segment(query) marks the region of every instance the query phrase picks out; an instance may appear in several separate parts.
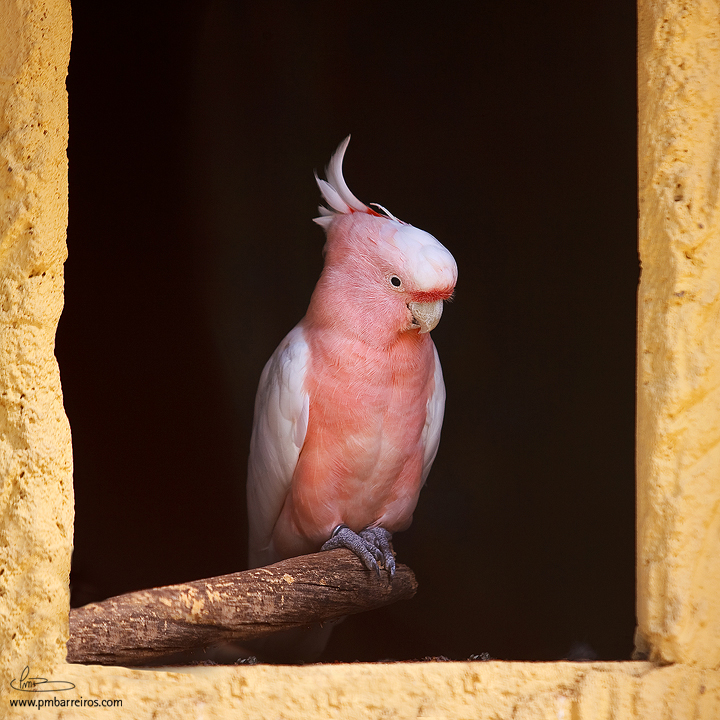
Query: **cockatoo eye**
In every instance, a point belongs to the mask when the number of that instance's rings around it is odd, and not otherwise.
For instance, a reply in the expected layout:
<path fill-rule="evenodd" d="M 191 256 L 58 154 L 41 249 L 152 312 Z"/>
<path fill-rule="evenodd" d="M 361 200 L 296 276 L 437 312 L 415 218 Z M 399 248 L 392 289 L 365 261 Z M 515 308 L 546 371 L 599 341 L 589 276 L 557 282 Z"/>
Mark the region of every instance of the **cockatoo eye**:
<path fill-rule="evenodd" d="M 402 282 L 400 278 L 395 275 L 391 275 L 393 276 L 390 276 L 389 280 L 391 284 L 394 288 L 399 288 L 402 286 Z"/>

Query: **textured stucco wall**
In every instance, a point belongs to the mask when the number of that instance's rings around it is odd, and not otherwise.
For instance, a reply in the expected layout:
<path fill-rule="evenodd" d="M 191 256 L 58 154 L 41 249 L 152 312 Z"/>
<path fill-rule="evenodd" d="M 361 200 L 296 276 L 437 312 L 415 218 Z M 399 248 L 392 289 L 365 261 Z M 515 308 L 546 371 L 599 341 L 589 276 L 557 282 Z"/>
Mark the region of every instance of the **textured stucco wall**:
<path fill-rule="evenodd" d="M 639 296 L 638 400 L 638 573 L 637 577 L 639 630 L 645 643 L 652 647 L 651 657 L 668 662 L 689 662 L 712 668 L 720 666 L 720 3 L 716 0 L 643 2 L 639 6 L 639 79 L 640 245 L 642 272 Z"/>
<path fill-rule="evenodd" d="M 164 717 L 337 718 L 424 717 L 600 720 L 604 718 L 720 718 L 718 522 L 719 309 L 718 143 L 718 2 L 640 2 L 641 176 L 641 246 L 643 273 L 640 295 L 638 597 L 640 631 L 658 660 L 682 662 L 665 667 L 649 663 L 438 663 L 272 667 L 203 668 L 183 673 L 65 665 L 63 644 L 67 635 L 68 579 L 72 534 L 71 443 L 53 351 L 54 334 L 62 303 L 62 264 L 65 257 L 67 108 L 64 84 L 70 40 L 70 10 L 68 0 L 0 0 L 0 416 L 0 717 L 14 701 L 52 701 L 52 707 L 11 709 L 15 717 Z M 37 694 L 11 689 L 27 664 L 31 676 L 74 683 L 74 689 Z M 67 707 L 68 701 L 122 702 L 122 708 Z"/>
<path fill-rule="evenodd" d="M 63 657 L 67 631 L 68 584 L 73 519 L 72 462 L 69 426 L 63 408 L 59 374 L 54 355 L 54 337 L 63 302 L 63 263 L 66 257 L 65 232 L 67 221 L 67 102 L 65 83 L 69 53 L 71 23 L 69 2 L 1 1 L 0 11 L 0 499 L 0 687 L 7 687 L 13 669 L 30 657 L 39 669 L 51 667 Z"/>
<path fill-rule="evenodd" d="M 682 666 L 656 668 L 648 663 L 464 663 L 448 663 L 325 665 L 302 667 L 276 667 L 200 668 L 191 673 L 164 673 L 72 666 L 59 670 L 57 676 L 75 683 L 78 689 L 55 696 L 122 701 L 122 709 L 81 708 L 69 711 L 60 707 L 25 711 L 24 717 L 62 717 L 85 718 L 229 718 L 305 720 L 311 719 L 364 720 L 395 718 L 434 718 L 512 720 L 663 720 L 678 718 L 713 720 L 720 716 L 720 678 L 718 673 Z"/>

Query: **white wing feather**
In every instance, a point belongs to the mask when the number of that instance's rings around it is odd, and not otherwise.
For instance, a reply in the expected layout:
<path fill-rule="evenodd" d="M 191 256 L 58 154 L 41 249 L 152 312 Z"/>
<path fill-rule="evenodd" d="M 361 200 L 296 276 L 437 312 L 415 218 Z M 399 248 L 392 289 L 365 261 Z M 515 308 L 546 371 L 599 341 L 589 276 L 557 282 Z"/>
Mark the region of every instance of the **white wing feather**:
<path fill-rule="evenodd" d="M 266 364 L 261 377 L 256 397 L 253 429 L 248 466 L 247 498 L 250 529 L 249 554 L 251 568 L 262 566 L 278 561 L 271 546 L 272 533 L 283 506 L 306 434 L 309 414 L 309 398 L 304 386 L 309 357 L 309 350 L 301 327 L 297 326 L 284 339 Z"/>
<path fill-rule="evenodd" d="M 423 471 L 422 476 L 424 485 L 438 450 L 444 413 L 446 394 L 441 366 L 437 350 L 433 344 L 435 362 L 434 381 L 434 391 L 427 403 L 427 412 L 425 426 L 423 432 L 424 450 Z"/>

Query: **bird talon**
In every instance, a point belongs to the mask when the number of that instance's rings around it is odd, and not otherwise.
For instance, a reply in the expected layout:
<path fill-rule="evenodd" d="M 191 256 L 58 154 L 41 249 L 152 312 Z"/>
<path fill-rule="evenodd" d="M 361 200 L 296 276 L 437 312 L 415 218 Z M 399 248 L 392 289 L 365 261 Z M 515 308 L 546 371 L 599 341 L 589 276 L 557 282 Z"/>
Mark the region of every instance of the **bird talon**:
<path fill-rule="evenodd" d="M 394 577 L 396 568 L 394 553 L 391 540 L 392 534 L 384 528 L 376 526 L 364 529 L 360 533 L 360 537 L 364 540 L 376 550 L 376 557 L 378 561 L 382 562 L 384 568 L 388 573 L 390 578 Z"/>
<path fill-rule="evenodd" d="M 340 524 L 333 531 L 330 538 L 323 544 L 321 551 L 329 550 L 343 547 L 351 550 L 363 563 L 367 569 L 374 570 L 378 578 L 381 573 L 380 564 L 387 571 L 391 578 L 395 575 L 395 560 L 390 540 L 391 534 L 383 528 L 368 528 L 357 534 L 346 525 Z"/>

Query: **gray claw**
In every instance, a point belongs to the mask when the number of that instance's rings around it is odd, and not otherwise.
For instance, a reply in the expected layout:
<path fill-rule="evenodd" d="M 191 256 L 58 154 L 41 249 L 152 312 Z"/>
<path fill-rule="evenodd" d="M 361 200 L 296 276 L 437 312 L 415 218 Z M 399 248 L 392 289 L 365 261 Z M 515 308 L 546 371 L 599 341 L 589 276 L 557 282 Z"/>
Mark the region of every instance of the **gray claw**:
<path fill-rule="evenodd" d="M 378 576 L 380 575 L 380 568 L 378 563 L 382 563 L 392 578 L 395 573 L 395 563 L 391 541 L 391 535 L 387 530 L 378 527 L 365 529 L 358 534 L 345 525 L 340 525 L 334 530 L 330 539 L 322 546 L 321 550 L 329 550 L 342 547 L 350 549 L 363 563 L 369 569 L 375 571 Z"/>
<path fill-rule="evenodd" d="M 379 550 L 381 557 L 377 559 L 382 561 L 384 566 L 391 578 L 395 576 L 396 567 L 394 554 L 391 539 L 393 534 L 381 527 L 370 527 L 360 532 L 360 536 Z"/>

